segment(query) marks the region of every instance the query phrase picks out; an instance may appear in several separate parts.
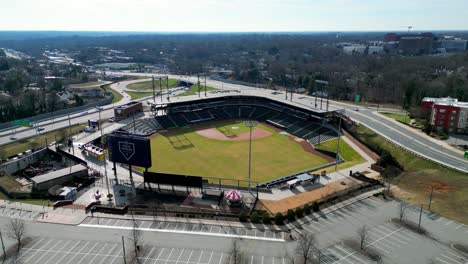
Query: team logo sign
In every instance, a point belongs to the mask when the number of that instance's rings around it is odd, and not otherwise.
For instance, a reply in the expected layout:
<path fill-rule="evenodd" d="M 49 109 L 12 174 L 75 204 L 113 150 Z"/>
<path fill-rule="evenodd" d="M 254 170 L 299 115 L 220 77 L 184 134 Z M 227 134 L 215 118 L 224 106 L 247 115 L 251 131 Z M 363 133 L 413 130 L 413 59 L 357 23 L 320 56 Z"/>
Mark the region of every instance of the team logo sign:
<path fill-rule="evenodd" d="M 118 142 L 119 150 L 120 152 L 127 161 L 130 160 L 135 153 L 135 144 L 127 141 L 120 141 Z"/>

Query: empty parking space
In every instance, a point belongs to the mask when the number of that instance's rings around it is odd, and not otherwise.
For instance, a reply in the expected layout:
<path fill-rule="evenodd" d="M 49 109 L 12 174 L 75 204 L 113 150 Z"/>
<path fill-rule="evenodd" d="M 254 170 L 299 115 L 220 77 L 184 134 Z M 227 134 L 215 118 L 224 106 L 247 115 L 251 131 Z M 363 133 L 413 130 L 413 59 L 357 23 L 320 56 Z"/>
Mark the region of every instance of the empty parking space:
<path fill-rule="evenodd" d="M 0 216 L 4 216 L 4 217 L 21 219 L 26 220 L 31 220 L 35 219 L 38 215 L 38 213 L 25 210 L 22 210 L 13 208 L 9 208 L 1 207 L 0 210 Z"/>
<path fill-rule="evenodd" d="M 343 244 L 339 243 L 324 249 L 322 249 L 320 257 L 320 263 L 343 263 L 360 264 L 375 263 L 366 257 L 355 251 Z M 315 259 L 319 256 L 314 255 Z"/>
<path fill-rule="evenodd" d="M 433 260 L 434 263 L 447 264 L 464 264 L 468 263 L 468 258 L 465 257 L 460 254 L 459 253 L 452 250 L 449 250 L 441 254 L 435 258 Z"/>
<path fill-rule="evenodd" d="M 86 264 L 90 263 L 97 264 L 119 264 L 124 263 L 124 256 L 122 246 L 120 243 L 109 242 L 71 240 L 63 240 L 40 238 L 35 238 L 19 252 L 18 260 L 8 259 L 6 263 L 43 264 Z M 144 246 L 139 255 L 139 263 L 148 264 L 217 264 L 221 263 L 226 264 L 233 263 L 233 259 L 229 253 L 209 250 L 157 247 L 149 246 Z M 282 264 L 288 263 L 285 258 L 270 256 L 244 255 L 244 263 L 258 264 L 269 263 L 275 263 Z M 127 247 L 127 256 L 131 253 Z"/>
<path fill-rule="evenodd" d="M 212 235 L 219 235 L 236 236 L 253 239 L 262 239 L 283 241 L 285 236 L 283 232 L 244 227 L 220 225 L 213 225 L 198 223 L 165 222 L 162 221 L 138 220 L 136 222 L 137 228 L 149 231 L 159 231 L 171 232 L 169 231 L 177 232 L 203 234 Z M 122 219 L 101 218 L 95 217 L 88 217 L 82 222 L 80 226 L 95 227 L 115 228 L 128 229 L 132 228 L 134 224 L 132 220 Z"/>
<path fill-rule="evenodd" d="M 384 253 L 390 254 L 393 250 L 404 247 L 410 244 L 412 239 L 417 237 L 413 234 L 412 234 L 402 227 L 395 226 L 390 223 L 385 223 L 373 228 L 368 231 L 368 236 L 367 243 L 365 243 L 365 247 L 373 247 L 380 251 Z"/>

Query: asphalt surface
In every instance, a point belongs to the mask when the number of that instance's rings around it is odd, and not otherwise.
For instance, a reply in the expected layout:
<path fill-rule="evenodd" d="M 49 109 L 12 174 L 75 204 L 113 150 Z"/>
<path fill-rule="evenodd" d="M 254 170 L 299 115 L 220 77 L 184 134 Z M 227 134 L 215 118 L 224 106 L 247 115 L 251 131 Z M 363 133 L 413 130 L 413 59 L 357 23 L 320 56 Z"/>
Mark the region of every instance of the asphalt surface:
<path fill-rule="evenodd" d="M 421 215 L 421 227 L 428 231 L 425 235 L 398 223 L 400 202 L 395 200 L 384 200 L 380 198 L 370 197 L 325 214 L 321 213 L 304 217 L 292 224 L 296 226 L 294 235 L 307 232 L 314 235 L 320 252 L 321 263 L 385 263 L 414 264 L 418 263 L 463 264 L 468 263 L 468 254 L 457 250 L 453 245 L 468 245 L 468 226 L 425 211 Z M 130 226 L 129 221 L 121 219 L 101 219 L 99 225 L 96 218 L 88 218 L 79 226 L 38 223 L 27 220 L 26 243 L 17 257 L 20 263 L 123 263 L 123 247 L 121 241 L 123 235 L 126 245 L 127 256 L 131 253 L 131 229 L 121 228 Z M 140 255 L 140 263 L 198 263 L 210 264 L 232 263 L 232 248 L 233 234 L 226 225 L 197 225 L 158 221 L 137 221 L 138 228 L 143 232 Z M 244 261 L 241 263 L 291 263 L 291 259 L 296 255 L 297 242 L 271 241 L 259 239 L 252 232 L 250 238 L 238 238 Z M 359 249 L 359 241 L 358 230 L 363 226 L 367 226 L 367 235 L 363 248 L 381 257 L 381 262 L 376 262 Z M 403 203 L 405 210 L 403 220 L 418 223 L 420 209 Z M 0 215 L 0 226 L 7 250 L 14 248 L 15 244 L 7 235 L 8 218 Z M 6 263 L 14 263 L 14 258 L 9 258 Z M 155 231 L 150 228 L 159 228 L 166 231 Z M 313 252 L 318 258 L 318 251 Z M 263 236 L 269 236 L 264 233 L 260 231 Z"/>
<path fill-rule="evenodd" d="M 363 124 L 401 147 L 421 156 L 443 165 L 468 173 L 468 161 L 463 158 L 463 154 L 442 146 L 424 136 L 421 132 L 401 127 L 397 124 L 375 113 L 373 109 L 359 107 L 352 105 L 335 102 L 331 102 L 329 110 L 345 109 L 345 115 Z M 285 101 L 285 93 L 272 94 L 272 90 L 260 89 L 232 84 L 225 83 L 218 81 L 208 80 L 207 85 L 213 87 L 228 90 L 239 90 L 242 94 L 261 95 L 278 100 Z M 290 103 L 310 109 L 314 108 L 314 98 L 307 96 L 294 94 L 292 99 L 288 97 Z M 68 117 L 62 117 L 52 121 L 55 123 L 50 124 L 51 120 L 42 122 L 37 126 L 43 126 L 46 130 L 44 132 L 68 126 Z M 86 122 L 89 119 L 96 119 L 98 115 L 97 110 L 93 109 L 86 114 L 79 115 L 74 115 L 71 123 L 74 124 Z M 114 105 L 119 105 L 127 102 L 131 99 L 124 91 L 127 84 L 145 80 L 134 80 L 122 82 L 117 84 L 113 84 L 115 89 L 124 95 L 123 100 Z M 35 135 L 37 133 L 35 129 L 23 129 L 15 133 L 15 137 L 18 139 Z M 0 145 L 12 142 L 9 138 L 13 131 L 2 131 L 0 134 Z M 200 97 L 204 97 L 204 93 L 197 95 L 182 97 L 171 97 L 170 101 L 174 102 L 182 100 L 196 100 Z M 196 83 L 197 77 L 169 75 L 169 77 L 191 82 Z M 107 118 L 113 115 L 113 106 L 106 106 L 104 111 L 101 112 L 102 117 Z M 208 93 L 208 97 L 213 97 L 231 94 L 238 94 L 236 91 L 231 93 L 217 94 Z M 155 99 L 157 103 L 167 103 L 168 99 L 164 97 Z M 129 73 L 129 75 L 152 76 L 148 74 L 145 74 Z M 140 101 L 145 101 L 151 98 L 144 98 Z M 354 111 L 357 107 L 360 111 Z M 325 103 L 322 108 L 325 109 Z"/>

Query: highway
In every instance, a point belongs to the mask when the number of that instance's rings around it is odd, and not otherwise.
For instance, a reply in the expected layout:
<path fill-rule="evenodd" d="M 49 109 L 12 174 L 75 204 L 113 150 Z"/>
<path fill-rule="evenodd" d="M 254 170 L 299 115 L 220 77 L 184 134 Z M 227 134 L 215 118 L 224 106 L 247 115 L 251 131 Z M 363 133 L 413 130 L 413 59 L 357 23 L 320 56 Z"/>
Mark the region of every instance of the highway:
<path fill-rule="evenodd" d="M 438 142 L 419 131 L 405 127 L 397 122 L 376 113 L 374 109 L 365 108 L 338 102 L 330 101 L 330 110 L 344 109 L 345 115 L 371 129 L 397 145 L 405 149 L 418 155 L 443 165 L 464 172 L 468 173 L 468 161 L 463 158 L 463 153 L 448 146 L 442 142 Z M 264 96 L 278 100 L 285 100 L 285 93 L 273 94 L 271 90 L 261 89 L 211 80 L 207 80 L 207 86 L 225 90 L 240 90 L 242 94 L 247 94 Z M 45 128 L 45 132 L 55 129 L 68 126 L 68 116 L 58 118 L 37 124 Z M 315 99 L 313 97 L 297 94 L 293 94 L 292 102 L 307 108 L 313 109 Z M 71 124 L 83 123 L 90 119 L 98 119 L 98 110 L 89 110 L 87 114 L 76 114 L 72 116 Z M 143 81 L 145 80 L 135 80 L 118 83 L 111 86 L 124 96 L 122 100 L 114 105 L 120 105 L 130 101 L 129 95 L 125 93 L 125 87 L 130 83 Z M 27 137 L 33 136 L 37 133 L 35 129 L 26 128 L 17 131 L 15 135 L 16 140 Z M 0 133 L 0 145 L 11 142 L 9 136 L 13 132 L 11 131 L 4 131 Z M 198 78 L 190 76 L 169 75 L 169 78 L 173 78 L 195 83 Z M 113 115 L 113 105 L 109 105 L 101 112 L 102 118 L 107 118 Z M 171 97 L 171 102 L 175 102 L 181 100 L 196 100 L 200 97 L 197 95 L 182 97 Z M 129 75 L 146 76 L 151 78 L 152 74 L 134 73 L 125 73 Z M 168 103 L 167 98 L 160 98 L 156 97 L 156 103 Z M 227 95 L 232 93 L 226 93 L 222 94 L 210 94 L 207 96 L 211 97 Z M 152 97 L 144 99 L 140 99 L 142 102 Z M 232 94 L 239 94 L 233 91 Z M 204 93 L 199 96 L 204 97 Z M 288 102 L 290 98 L 288 94 Z M 358 107 L 358 111 L 354 110 Z"/>

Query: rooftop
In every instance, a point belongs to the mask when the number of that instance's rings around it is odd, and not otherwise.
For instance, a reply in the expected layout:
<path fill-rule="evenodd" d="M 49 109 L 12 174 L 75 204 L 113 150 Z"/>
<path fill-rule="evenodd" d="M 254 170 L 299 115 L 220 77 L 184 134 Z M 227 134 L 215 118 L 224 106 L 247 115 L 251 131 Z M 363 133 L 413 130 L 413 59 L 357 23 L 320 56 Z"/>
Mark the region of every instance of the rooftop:
<path fill-rule="evenodd" d="M 79 171 L 86 170 L 88 169 L 84 166 L 85 165 L 79 164 L 73 166 L 54 171 L 38 176 L 32 178 L 33 181 L 37 184 L 43 183 L 51 180 L 65 176 Z"/>

